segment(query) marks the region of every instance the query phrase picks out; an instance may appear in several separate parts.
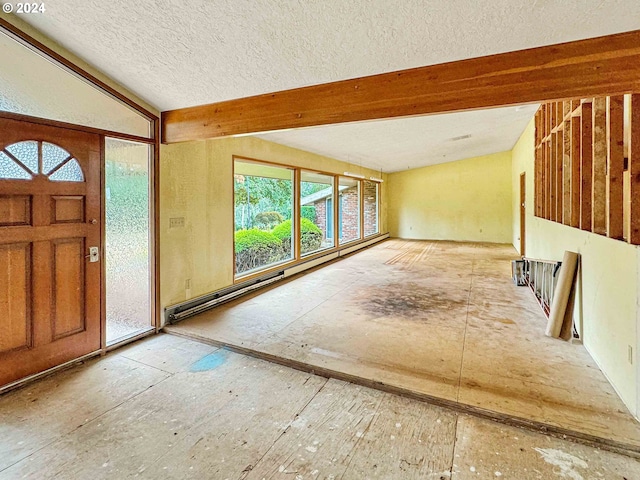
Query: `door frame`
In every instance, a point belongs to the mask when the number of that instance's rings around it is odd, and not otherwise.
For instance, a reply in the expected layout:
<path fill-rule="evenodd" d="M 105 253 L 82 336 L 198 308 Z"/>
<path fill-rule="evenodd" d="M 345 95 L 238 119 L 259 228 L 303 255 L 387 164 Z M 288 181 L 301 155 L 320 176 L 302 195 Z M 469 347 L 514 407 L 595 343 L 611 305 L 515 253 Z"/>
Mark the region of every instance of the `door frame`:
<path fill-rule="evenodd" d="M 0 32 L 4 33 L 33 51 L 117 101 L 134 110 L 150 122 L 150 134 L 149 138 L 36 117 L 0 111 L 0 117 L 73 130 L 77 130 L 100 135 L 101 139 L 101 237 L 101 349 L 99 353 L 104 354 L 108 351 L 147 335 L 157 333 L 161 327 L 159 248 L 159 167 L 160 121 L 158 116 L 87 71 L 74 63 L 6 20 L 0 18 Z M 149 173 L 150 197 L 149 219 L 150 223 L 150 277 L 151 331 L 134 336 L 120 342 L 107 346 L 106 341 L 106 311 L 105 306 L 106 292 L 104 255 L 105 251 L 105 146 L 105 137 L 139 142 L 150 145 Z M 47 371 L 27 378 L 30 379 L 50 372 Z"/>
<path fill-rule="evenodd" d="M 520 182 L 519 203 L 520 225 L 520 254 L 523 258 L 526 254 L 526 244 L 526 172 L 522 172 L 520 175 Z"/>

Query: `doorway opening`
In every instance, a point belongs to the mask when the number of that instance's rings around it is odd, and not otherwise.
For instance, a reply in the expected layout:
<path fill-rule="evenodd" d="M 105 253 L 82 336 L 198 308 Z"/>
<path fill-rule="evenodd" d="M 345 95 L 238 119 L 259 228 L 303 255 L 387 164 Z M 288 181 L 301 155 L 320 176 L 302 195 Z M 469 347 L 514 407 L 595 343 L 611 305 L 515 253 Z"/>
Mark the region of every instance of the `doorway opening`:
<path fill-rule="evenodd" d="M 525 255 L 525 236 L 526 230 L 525 226 L 526 216 L 526 196 L 525 187 L 526 189 L 525 173 L 523 172 L 520 176 L 520 200 L 519 204 L 520 214 L 520 255 L 524 257 Z"/>

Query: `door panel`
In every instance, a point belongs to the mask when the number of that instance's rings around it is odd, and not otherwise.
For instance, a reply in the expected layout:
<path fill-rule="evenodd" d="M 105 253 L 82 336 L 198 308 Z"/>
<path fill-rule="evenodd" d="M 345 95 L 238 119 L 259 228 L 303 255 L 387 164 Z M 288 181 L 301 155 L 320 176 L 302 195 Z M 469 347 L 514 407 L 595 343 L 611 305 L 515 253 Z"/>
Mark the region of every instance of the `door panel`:
<path fill-rule="evenodd" d="M 10 245 L 0 245 L 0 308 L 3 313 L 5 325 L 0 336 L 0 354 L 14 350 L 31 346 L 32 329 L 30 307 L 31 285 L 31 257 L 29 244 L 14 244 Z"/>
<path fill-rule="evenodd" d="M 100 246 L 102 224 L 100 212 L 101 139 L 98 135 L 0 118 L 0 386 L 69 361 L 99 349 L 101 334 L 101 262 L 90 262 L 86 257 L 90 246 Z"/>
<path fill-rule="evenodd" d="M 31 196 L 0 196 L 0 226 L 12 226 L 29 225 L 31 222 Z"/>
<path fill-rule="evenodd" d="M 53 282 L 52 287 L 53 296 L 52 301 L 52 332 L 55 340 L 71 334 L 77 333 L 85 330 L 85 317 L 84 306 L 85 296 L 84 287 L 85 281 L 84 262 L 84 238 L 56 240 L 53 242 L 52 271 Z"/>
<path fill-rule="evenodd" d="M 51 222 L 52 224 L 65 223 L 80 223 L 84 221 L 84 196 L 52 196 L 52 215 Z"/>

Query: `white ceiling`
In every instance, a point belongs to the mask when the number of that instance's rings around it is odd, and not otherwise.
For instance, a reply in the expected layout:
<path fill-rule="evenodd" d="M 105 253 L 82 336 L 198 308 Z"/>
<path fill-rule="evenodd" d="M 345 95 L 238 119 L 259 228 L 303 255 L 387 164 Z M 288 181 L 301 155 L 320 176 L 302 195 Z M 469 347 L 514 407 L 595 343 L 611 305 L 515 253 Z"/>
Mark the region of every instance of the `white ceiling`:
<path fill-rule="evenodd" d="M 640 2 L 636 0 L 320 0 L 108 0 L 51 0 L 46 2 L 46 13 L 26 15 L 22 18 L 160 109 L 164 110 L 196 105 L 321 83 L 631 30 L 640 28 Z"/>
<path fill-rule="evenodd" d="M 261 134 L 256 136 L 267 140 L 353 163 L 387 173 L 442 163 L 509 150 L 513 147 L 537 109 L 539 105 L 528 105 L 428 116 L 323 126 Z"/>

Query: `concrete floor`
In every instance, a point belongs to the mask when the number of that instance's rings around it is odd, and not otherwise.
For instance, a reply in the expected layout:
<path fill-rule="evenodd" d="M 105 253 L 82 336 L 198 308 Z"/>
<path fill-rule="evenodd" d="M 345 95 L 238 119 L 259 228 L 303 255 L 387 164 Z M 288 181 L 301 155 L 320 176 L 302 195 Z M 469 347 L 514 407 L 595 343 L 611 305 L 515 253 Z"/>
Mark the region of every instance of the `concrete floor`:
<path fill-rule="evenodd" d="M 487 409 L 496 414 L 543 423 L 559 429 L 618 442 L 637 450 L 640 445 L 640 425 L 630 414 L 584 347 L 545 337 L 546 319 L 528 288 L 513 286 L 509 261 L 518 256 L 511 246 L 487 244 L 390 240 L 352 256 L 269 289 L 235 301 L 169 327 L 167 331 L 213 343 L 241 347 L 257 354 L 340 373 L 366 380 L 364 386 L 375 382 L 434 397 L 466 407 Z"/>
<path fill-rule="evenodd" d="M 588 480 L 595 479 L 619 480 L 640 478 L 639 460 L 465 415 L 420 402 L 336 380 L 331 380 L 174 336 L 160 334 L 49 377 L 0 397 L 0 479 L 123 479 L 130 478 L 171 479 L 345 479 L 438 479 Z"/>

